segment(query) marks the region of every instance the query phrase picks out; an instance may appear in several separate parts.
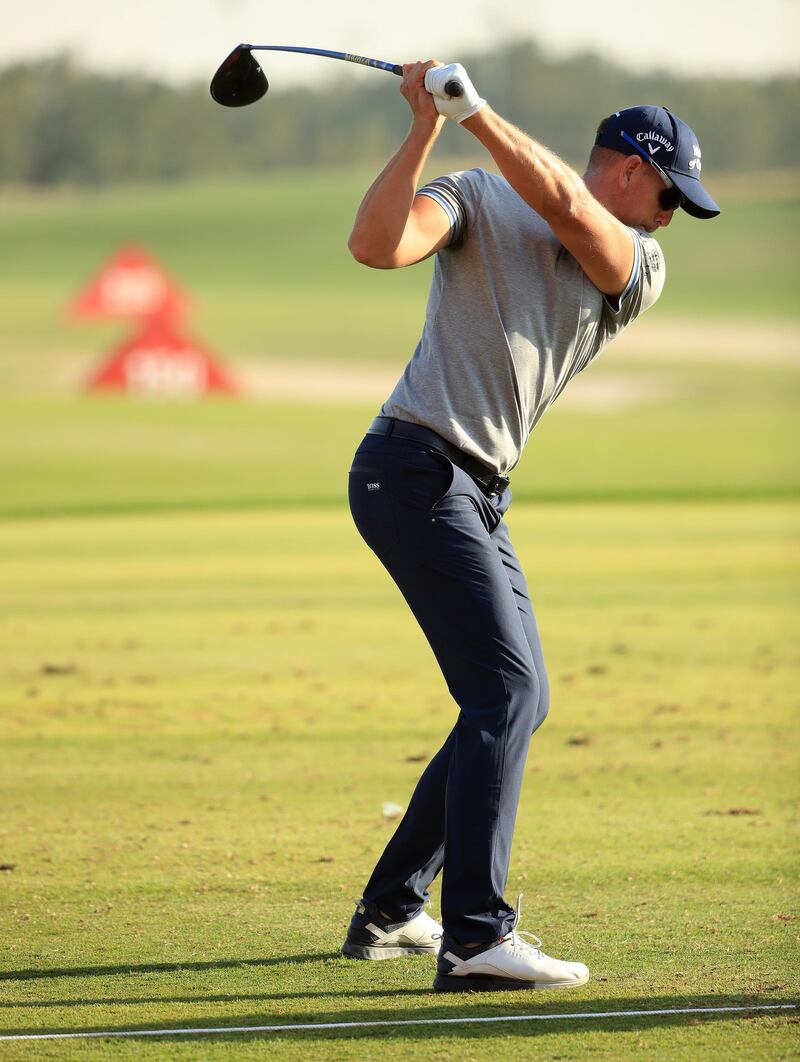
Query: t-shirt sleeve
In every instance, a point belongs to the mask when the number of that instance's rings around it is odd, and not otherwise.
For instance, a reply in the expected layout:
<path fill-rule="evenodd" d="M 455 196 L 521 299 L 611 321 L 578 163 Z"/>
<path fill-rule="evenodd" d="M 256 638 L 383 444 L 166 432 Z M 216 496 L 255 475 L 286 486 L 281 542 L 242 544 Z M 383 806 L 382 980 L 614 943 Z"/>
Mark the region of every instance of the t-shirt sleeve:
<path fill-rule="evenodd" d="M 476 169 L 445 175 L 430 182 L 416 193 L 420 196 L 426 196 L 432 199 L 443 209 L 450 222 L 450 235 L 446 246 L 453 246 L 461 242 L 477 212 L 485 188 L 484 171 Z"/>
<path fill-rule="evenodd" d="M 619 331 L 652 306 L 658 299 L 663 289 L 665 278 L 665 260 L 660 246 L 652 236 L 634 229 L 630 229 L 634 245 L 635 256 L 630 278 L 623 292 L 617 297 L 604 296 L 604 312 L 605 322 L 609 332 L 613 334 Z"/>

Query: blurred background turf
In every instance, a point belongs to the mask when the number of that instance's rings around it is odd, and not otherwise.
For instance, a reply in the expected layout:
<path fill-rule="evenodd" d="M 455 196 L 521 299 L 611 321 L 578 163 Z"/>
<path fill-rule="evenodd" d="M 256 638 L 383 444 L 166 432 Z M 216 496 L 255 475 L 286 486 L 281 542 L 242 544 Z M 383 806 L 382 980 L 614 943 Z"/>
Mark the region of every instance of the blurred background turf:
<path fill-rule="evenodd" d="M 402 800 L 452 718 L 452 705 L 417 627 L 359 539 L 344 508 L 350 454 L 417 343 L 431 267 L 372 272 L 351 261 L 345 244 L 359 200 L 404 115 L 388 78 L 363 107 L 363 88 L 306 90 L 232 117 L 201 92 L 81 74 L 65 62 L 0 72 L 0 485 L 0 720 L 4 733 L 2 860 L 8 904 L 0 903 L 9 1002 L 5 1022 L 47 1025 L 282 1019 L 295 1014 L 353 1017 L 364 973 L 334 959 L 348 902 L 390 826 L 379 815 L 382 800 Z M 652 73 L 625 77 L 594 56 L 555 61 L 521 46 L 476 66 L 493 102 L 573 162 L 591 141 L 591 110 L 610 113 L 612 99 L 664 99 L 697 125 L 721 218 L 702 224 L 680 214 L 661 236 L 669 274 L 663 299 L 576 379 L 539 425 L 513 478 L 512 534 L 528 570 L 547 649 L 555 708 L 530 758 L 531 797 L 521 808 L 510 890 L 526 890 L 532 923 L 599 971 L 584 1005 L 696 999 L 793 998 L 792 850 L 796 780 L 797 559 L 800 171 L 796 76 L 744 83 Z M 216 350 L 243 385 L 240 399 L 173 401 L 85 396 L 85 376 L 131 333 L 129 323 L 73 323 L 67 303 L 122 243 L 144 244 L 193 298 L 187 331 Z M 746 1021 L 741 1042 L 687 1028 L 684 1054 L 672 1026 L 649 1048 L 661 1058 L 775 1057 L 789 1038 L 756 1050 L 757 1023 Z M 393 1017 L 430 1012 L 428 971 L 394 967 L 368 1004 L 370 1017 Z M 427 175 L 487 162 L 482 156 L 455 158 L 460 130 L 447 130 Z M 616 1033 L 580 1032 L 585 1055 L 633 1058 Z M 575 1055 L 575 1032 L 568 1029 L 550 1050 Z M 291 143 L 298 153 L 291 168 L 274 164 Z M 523 1058 L 504 1039 L 489 1055 Z"/>
<path fill-rule="evenodd" d="M 92 190 L 8 191 L 0 204 L 0 240 L 5 251 L 0 262 L 0 377 L 5 389 L 25 383 L 36 391 L 48 383 L 28 364 L 29 377 L 16 363 L 31 354 L 96 352 L 125 329 L 69 324 L 65 318 L 66 302 L 121 244 L 132 241 L 146 245 L 195 297 L 195 323 L 204 336 L 229 356 L 315 358 L 401 365 L 414 347 L 422 320 L 431 262 L 401 271 L 371 271 L 353 262 L 345 245 L 358 204 L 377 170 L 312 170 L 266 174 L 264 178 Z M 716 179 L 715 190 L 725 209 L 718 219 L 701 224 L 680 213 L 660 236 L 667 257 L 668 283 L 657 310 L 659 320 L 710 319 L 722 329 L 745 322 L 800 322 L 800 303 L 796 296 L 796 249 L 800 233 L 800 173 L 781 173 Z M 487 160 L 477 156 L 463 160 L 433 159 L 427 175 Z"/>
<path fill-rule="evenodd" d="M 349 258 L 345 239 L 370 172 L 334 170 L 271 174 L 262 179 L 93 191 L 12 191 L 0 207 L 0 403 L 1 514 L 162 508 L 246 506 L 343 501 L 350 453 L 416 344 L 431 266 L 388 272 L 365 270 Z M 702 225 L 680 215 L 661 236 L 668 262 L 668 286 L 658 306 L 582 374 L 540 424 L 512 481 L 518 498 L 781 496 L 798 492 L 797 421 L 800 305 L 794 294 L 800 175 L 785 172 L 754 178 L 735 175 L 721 181 L 722 218 Z M 131 332 L 127 323 L 75 323 L 65 313 L 69 300 L 117 247 L 131 240 L 146 245 L 194 298 L 188 331 L 209 343 L 245 382 L 245 399 L 188 403 L 85 397 L 80 393 L 86 373 Z"/>

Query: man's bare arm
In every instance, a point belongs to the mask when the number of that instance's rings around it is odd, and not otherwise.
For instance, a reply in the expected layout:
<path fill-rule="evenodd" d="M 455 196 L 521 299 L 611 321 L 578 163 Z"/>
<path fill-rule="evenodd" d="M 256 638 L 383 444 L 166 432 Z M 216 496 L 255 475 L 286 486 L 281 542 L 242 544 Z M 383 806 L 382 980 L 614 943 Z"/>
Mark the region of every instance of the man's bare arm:
<path fill-rule="evenodd" d="M 444 120 L 438 115 L 431 96 L 424 88 L 424 73 L 432 63 L 407 64 L 401 91 L 408 101 L 414 117 L 408 136 L 370 188 L 360 206 L 348 244 L 350 251 L 358 261 L 374 268 L 390 269 L 409 265 L 428 257 L 446 244 L 451 224 L 442 208 L 428 197 L 415 197 L 424 164 L 439 134 Z"/>
<path fill-rule="evenodd" d="M 615 296 L 623 291 L 630 277 L 634 259 L 634 248 L 630 231 L 596 200 L 578 174 L 554 153 L 519 130 L 486 106 L 462 123 L 488 150 L 503 175 L 522 198 L 548 222 L 556 236 L 573 255 L 594 284 L 604 293 Z"/>

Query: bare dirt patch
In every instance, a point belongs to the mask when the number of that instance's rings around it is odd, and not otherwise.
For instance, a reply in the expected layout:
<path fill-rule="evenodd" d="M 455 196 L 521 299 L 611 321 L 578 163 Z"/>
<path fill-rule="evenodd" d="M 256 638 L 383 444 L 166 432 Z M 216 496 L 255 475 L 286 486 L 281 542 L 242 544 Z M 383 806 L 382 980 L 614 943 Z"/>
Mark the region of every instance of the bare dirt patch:
<path fill-rule="evenodd" d="M 800 368 L 800 326 L 789 323 L 735 323 L 681 320 L 665 321 L 647 316 L 630 328 L 602 354 L 602 367 L 572 381 L 557 405 L 602 411 L 627 408 L 661 398 L 676 386 L 676 374 L 668 369 L 684 362 L 783 366 Z M 237 357 L 235 351 L 228 351 L 225 361 L 238 380 L 244 394 L 255 399 L 279 401 L 304 400 L 329 403 L 368 402 L 377 405 L 390 393 L 403 367 L 400 358 L 393 364 L 338 363 L 265 355 L 263 359 Z M 80 392 L 99 356 L 60 349 L 39 352 L 35 359 L 0 358 L 0 388 L 6 394 L 67 394 Z M 666 369 L 662 377 L 650 373 L 647 380 L 627 368 L 642 362 Z"/>
<path fill-rule="evenodd" d="M 650 322 L 645 319 L 627 331 L 607 349 L 603 357 L 620 364 L 644 361 L 667 365 L 684 361 L 782 365 L 800 367 L 800 327 L 778 324 L 727 324 L 682 321 L 668 322 Z M 366 401 L 381 402 L 392 390 L 400 371 L 399 366 L 338 364 L 327 362 L 271 359 L 267 361 L 237 361 L 235 367 L 244 391 L 254 397 L 275 400 Z M 664 397 L 667 380 L 643 379 L 613 370 L 610 362 L 601 374 L 577 377 L 559 400 L 559 406 L 599 410 L 626 408 Z"/>
<path fill-rule="evenodd" d="M 690 359 L 694 362 L 738 362 L 743 363 L 800 366 L 800 329 L 797 325 L 768 322 L 763 323 L 675 320 L 677 321 L 650 320 L 645 316 L 615 341 L 608 351 L 615 356 L 642 358 L 667 362 Z"/>

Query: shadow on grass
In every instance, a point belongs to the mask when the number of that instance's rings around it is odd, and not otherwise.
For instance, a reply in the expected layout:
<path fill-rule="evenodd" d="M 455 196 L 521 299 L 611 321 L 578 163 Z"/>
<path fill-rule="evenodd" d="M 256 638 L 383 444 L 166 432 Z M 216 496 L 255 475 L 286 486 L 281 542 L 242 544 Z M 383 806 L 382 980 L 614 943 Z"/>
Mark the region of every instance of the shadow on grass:
<path fill-rule="evenodd" d="M 188 996 L 136 996 L 112 998 L 106 997 L 37 1001 L 8 1002 L 0 1000 L 0 1008 L 40 1009 L 91 1006 L 227 1003 L 286 1001 L 291 1000 L 337 998 L 368 998 L 418 996 L 430 996 L 433 990 L 429 986 L 422 988 L 408 988 L 349 990 L 332 989 L 328 992 L 313 991 L 277 993 L 270 992 L 198 995 Z"/>
<path fill-rule="evenodd" d="M 252 1026 L 297 1026 L 297 1036 L 310 1041 L 350 1038 L 386 1037 L 421 1040 L 435 1036 L 480 1038 L 573 1033 L 584 1033 L 590 1030 L 624 1031 L 661 1026 L 682 1026 L 759 1017 L 779 1017 L 797 1021 L 797 1010 L 739 1011 L 716 1013 L 659 1014 L 654 1012 L 676 1008 L 754 1007 L 789 1003 L 797 1007 L 796 1001 L 784 999 L 764 1000 L 741 994 L 728 995 L 654 996 L 616 998 L 576 996 L 554 1003 L 546 992 L 492 993 L 492 1000 L 472 995 L 459 996 L 457 1010 L 451 996 L 448 1003 L 425 988 L 412 990 L 285 995 L 270 995 L 268 999 L 353 996 L 429 996 L 429 1004 L 400 1007 L 387 1003 L 372 1009 L 356 1006 L 352 1009 L 325 1010 L 288 1016 L 271 1011 L 237 1016 L 221 1022 L 218 1014 L 199 1016 L 177 1022 L 152 1022 L 109 1026 L 32 1027 L 3 1030 L 3 1035 L 28 1035 L 60 1033 L 127 1033 L 129 1038 L 161 1039 L 147 1034 L 147 1030 L 214 1029 L 213 1042 L 269 1038 L 273 1034 L 256 1030 L 226 1034 L 225 1029 Z M 379 1025 L 369 1028 L 309 1029 L 302 1026 L 347 1022 L 410 1022 L 406 1025 Z M 578 1014 L 606 1013 L 610 1011 L 643 1012 L 635 1015 L 578 1018 Z M 452 1019 L 498 1018 L 485 1024 L 460 1024 Z M 208 1039 L 208 1034 L 180 1033 L 180 1041 Z M 216 1002 L 220 997 L 194 998 L 193 1003 Z M 543 1017 L 550 1016 L 550 1020 L 520 1020 L 523 1015 Z M 443 1018 L 444 1024 L 413 1024 Z M 291 1032 L 291 1027 L 280 1032 L 283 1038 Z"/>
<path fill-rule="evenodd" d="M 341 957 L 340 951 L 297 955 L 276 956 L 254 959 L 234 959 L 199 962 L 186 962 L 131 964 L 43 969 L 25 969 L 14 971 L 0 971 L 0 980 L 39 980 L 72 977 L 82 977 L 105 976 L 186 971 L 208 971 L 240 968 L 245 967 L 261 967 L 289 963 L 311 963 Z"/>

